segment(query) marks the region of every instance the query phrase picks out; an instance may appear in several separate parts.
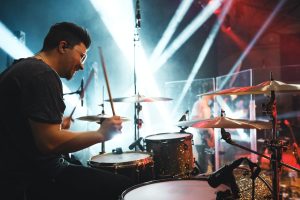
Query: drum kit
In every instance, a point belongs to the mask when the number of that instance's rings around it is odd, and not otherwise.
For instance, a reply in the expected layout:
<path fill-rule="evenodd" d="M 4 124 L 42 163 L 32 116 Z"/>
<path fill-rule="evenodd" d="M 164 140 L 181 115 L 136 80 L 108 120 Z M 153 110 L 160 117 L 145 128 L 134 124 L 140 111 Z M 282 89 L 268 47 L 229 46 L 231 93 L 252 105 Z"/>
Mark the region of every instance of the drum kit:
<path fill-rule="evenodd" d="M 201 199 L 281 199 L 280 192 L 280 179 L 281 167 L 285 167 L 300 173 L 300 169 L 289 165 L 283 162 L 282 157 L 284 146 L 277 137 L 276 132 L 277 113 L 275 93 L 290 93 L 300 92 L 300 85 L 294 84 L 288 84 L 278 81 L 276 81 L 272 80 L 254 86 L 233 88 L 217 91 L 205 95 L 242 95 L 261 94 L 270 95 L 270 100 L 267 104 L 265 111 L 270 117 L 271 121 L 262 121 L 234 119 L 225 116 L 222 110 L 221 116 L 210 119 L 202 120 L 198 119 L 187 121 L 180 121 L 175 124 L 179 127 L 210 128 L 220 128 L 222 137 L 225 141 L 229 144 L 260 156 L 270 161 L 271 176 L 260 172 L 260 168 L 258 164 L 252 163 L 249 159 L 245 158 L 237 160 L 208 175 L 193 175 L 195 161 L 193 155 L 192 149 L 193 141 L 192 142 L 193 135 L 186 132 L 162 133 L 150 135 L 143 139 L 139 137 L 130 147 L 139 147 L 140 151 L 134 151 L 122 152 L 122 149 L 117 149 L 110 153 L 105 153 L 94 156 L 87 162 L 89 166 L 106 170 L 119 174 L 125 175 L 133 179 L 136 185 L 124 191 L 120 198 L 124 200 L 147 199 L 184 199 L 188 200 Z M 269 156 L 260 153 L 236 143 L 231 138 L 230 133 L 224 130 L 227 129 L 236 129 L 240 128 L 245 129 L 272 130 L 272 139 L 265 143 L 270 152 Z M 111 99 L 112 102 L 142 103 L 146 102 L 169 101 L 173 99 L 162 97 L 147 97 L 138 94 L 130 97 L 126 97 Z M 105 115 L 81 116 L 77 119 L 85 121 L 100 123 L 110 116 Z M 247 161 L 249 168 L 243 168 L 239 166 L 243 161 Z M 128 121 L 128 118 L 122 117 L 122 121 Z M 139 143 L 143 141 L 142 145 Z"/>

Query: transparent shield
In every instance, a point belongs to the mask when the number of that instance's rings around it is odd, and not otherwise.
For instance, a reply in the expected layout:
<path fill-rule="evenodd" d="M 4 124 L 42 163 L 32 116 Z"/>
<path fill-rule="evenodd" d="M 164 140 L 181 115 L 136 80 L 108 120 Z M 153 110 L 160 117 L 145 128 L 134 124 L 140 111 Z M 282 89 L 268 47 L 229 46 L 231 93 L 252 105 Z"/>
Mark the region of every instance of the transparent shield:
<path fill-rule="evenodd" d="M 221 96 L 216 96 L 215 98 L 214 111 L 215 117 L 219 117 L 221 114 L 221 110 L 225 110 L 225 116 L 234 119 L 238 119 L 255 120 L 255 114 L 254 103 L 252 100 L 252 95 L 223 95 Z M 234 146 L 227 143 L 221 139 L 221 129 L 215 129 L 215 133 L 216 169 L 220 168 L 225 165 L 241 157 L 247 157 L 255 161 L 256 156 L 247 151 Z M 236 87 L 252 86 L 252 70 L 247 70 L 236 73 L 230 75 L 220 76 L 216 78 L 216 90 L 221 90 Z M 232 140 L 238 144 L 250 149 L 256 151 L 256 129 L 224 129 L 231 134 Z"/>

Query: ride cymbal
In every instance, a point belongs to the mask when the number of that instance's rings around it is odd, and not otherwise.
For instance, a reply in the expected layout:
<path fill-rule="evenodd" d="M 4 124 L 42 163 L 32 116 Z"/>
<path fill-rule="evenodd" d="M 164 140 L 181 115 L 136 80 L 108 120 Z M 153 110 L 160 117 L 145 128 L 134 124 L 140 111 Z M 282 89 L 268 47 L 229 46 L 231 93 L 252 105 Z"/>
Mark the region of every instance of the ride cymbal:
<path fill-rule="evenodd" d="M 122 102 L 133 103 L 150 102 L 164 101 L 168 101 L 172 100 L 171 98 L 161 97 L 148 97 L 141 95 L 133 95 L 135 96 L 127 97 L 113 98 L 112 101 L 115 102 Z M 106 100 L 104 101 L 108 101 L 110 100 Z"/>
<path fill-rule="evenodd" d="M 93 122 L 101 122 L 105 119 L 112 117 L 113 116 L 103 115 L 92 115 L 88 116 L 84 116 L 77 118 L 79 120 Z M 121 120 L 124 122 L 129 121 L 131 120 L 125 117 L 121 117 Z"/>
<path fill-rule="evenodd" d="M 177 123 L 176 125 L 179 126 L 185 127 L 204 128 L 233 128 L 252 129 L 260 129 L 258 130 L 265 129 L 272 129 L 272 124 L 271 122 L 257 121 L 252 121 L 240 119 L 233 119 L 226 117 L 217 117 L 211 119 L 201 120 L 197 119 L 188 121 L 182 121 Z"/>
<path fill-rule="evenodd" d="M 300 92 L 300 85 L 298 84 L 289 84 L 279 81 L 272 80 L 274 81 L 269 81 L 263 82 L 257 85 L 253 86 L 239 87 L 235 87 L 218 91 L 210 93 L 204 94 L 205 95 L 237 95 L 256 94 L 269 94 L 272 92 L 270 91 L 275 91 L 277 93 L 291 93 Z"/>

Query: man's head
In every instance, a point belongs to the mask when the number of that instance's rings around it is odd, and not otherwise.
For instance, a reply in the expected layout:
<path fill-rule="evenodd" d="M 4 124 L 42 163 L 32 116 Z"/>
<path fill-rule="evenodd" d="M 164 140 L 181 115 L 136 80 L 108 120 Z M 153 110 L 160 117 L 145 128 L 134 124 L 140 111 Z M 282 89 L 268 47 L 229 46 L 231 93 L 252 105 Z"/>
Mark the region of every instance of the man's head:
<path fill-rule="evenodd" d="M 83 69 L 83 65 L 87 55 L 86 52 L 89 47 L 91 43 L 90 37 L 87 31 L 81 27 L 69 22 L 62 22 L 56 24 L 51 27 L 49 31 L 44 40 L 43 47 L 41 51 L 44 52 L 50 52 L 55 53 L 52 61 L 55 60 L 54 68 L 61 77 L 64 78 L 71 79 L 75 72 L 81 69 Z"/>
<path fill-rule="evenodd" d="M 51 27 L 47 35 L 44 40 L 42 51 L 48 51 L 58 47 L 60 42 L 63 41 L 67 42 L 69 48 L 73 48 L 76 45 L 83 43 L 87 49 L 88 49 L 91 43 L 91 40 L 89 35 L 87 31 L 81 27 L 69 22 L 63 22 L 55 24 Z"/>

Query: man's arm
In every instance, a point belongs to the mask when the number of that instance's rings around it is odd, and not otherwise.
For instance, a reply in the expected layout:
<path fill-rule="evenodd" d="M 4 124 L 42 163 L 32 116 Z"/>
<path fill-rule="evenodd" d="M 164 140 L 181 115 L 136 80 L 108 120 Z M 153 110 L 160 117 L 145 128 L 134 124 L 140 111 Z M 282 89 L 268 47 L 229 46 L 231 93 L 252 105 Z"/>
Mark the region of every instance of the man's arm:
<path fill-rule="evenodd" d="M 61 129 L 61 124 L 56 124 L 42 123 L 31 120 L 29 120 L 32 130 L 34 139 L 38 149 L 43 153 L 47 154 L 50 153 L 68 153 L 80 150 L 88 147 L 97 143 L 105 141 L 111 139 L 116 133 L 120 133 L 122 120 L 118 116 L 114 116 L 103 121 L 100 128 L 96 131 L 77 132 Z"/>

